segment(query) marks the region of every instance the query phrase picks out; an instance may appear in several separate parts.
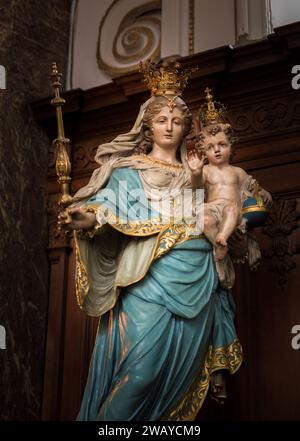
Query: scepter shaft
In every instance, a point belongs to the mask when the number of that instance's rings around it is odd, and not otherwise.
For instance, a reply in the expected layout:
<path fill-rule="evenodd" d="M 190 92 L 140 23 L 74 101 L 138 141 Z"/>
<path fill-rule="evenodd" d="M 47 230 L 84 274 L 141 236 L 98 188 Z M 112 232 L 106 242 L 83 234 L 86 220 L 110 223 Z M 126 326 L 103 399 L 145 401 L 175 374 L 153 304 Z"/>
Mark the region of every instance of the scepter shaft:
<path fill-rule="evenodd" d="M 50 76 L 51 78 L 51 84 L 54 90 L 55 97 L 51 100 L 51 104 L 56 108 L 57 130 L 57 138 L 52 141 L 56 152 L 56 171 L 61 190 L 61 194 L 58 203 L 60 205 L 64 205 L 71 200 L 70 189 L 71 175 L 71 165 L 68 153 L 70 142 L 65 136 L 62 111 L 62 107 L 65 103 L 65 101 L 60 95 L 60 89 L 62 85 L 61 79 L 62 75 L 58 70 L 56 63 L 52 63 L 52 68 Z"/>

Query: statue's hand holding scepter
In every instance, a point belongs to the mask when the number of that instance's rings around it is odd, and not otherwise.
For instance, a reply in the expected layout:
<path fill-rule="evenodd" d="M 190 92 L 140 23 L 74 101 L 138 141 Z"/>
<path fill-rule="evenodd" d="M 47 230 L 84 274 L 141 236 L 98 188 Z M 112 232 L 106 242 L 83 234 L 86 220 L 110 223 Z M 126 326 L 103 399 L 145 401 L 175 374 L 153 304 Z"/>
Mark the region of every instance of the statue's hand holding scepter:
<path fill-rule="evenodd" d="M 72 198 L 70 194 L 70 185 L 71 179 L 70 175 L 71 171 L 71 164 L 69 158 L 68 151 L 70 147 L 70 140 L 65 137 L 63 120 L 62 115 L 62 107 L 65 103 L 65 101 L 60 95 L 60 91 L 62 74 L 58 72 L 57 64 L 53 62 L 51 73 L 51 84 L 55 93 L 55 97 L 51 100 L 51 104 L 56 108 L 56 112 L 58 133 L 57 137 L 53 142 L 57 156 L 56 157 L 56 171 L 58 178 L 58 182 L 61 187 L 61 194 L 58 203 L 59 208 L 58 221 L 58 228 L 59 230 L 63 229 L 66 233 L 75 229 L 90 229 L 96 224 L 96 214 L 84 208 L 79 207 L 66 209 L 72 202 Z"/>
<path fill-rule="evenodd" d="M 60 229 L 64 229 L 65 231 L 80 230 L 89 230 L 93 228 L 96 222 L 96 217 L 94 212 L 81 207 L 77 207 L 75 208 L 71 208 L 67 210 L 60 213 L 58 217 L 58 222 Z"/>
<path fill-rule="evenodd" d="M 58 219 L 59 218 L 58 224 L 59 230 L 61 227 L 61 223 L 69 224 L 72 221 L 68 213 L 64 208 L 69 205 L 72 199 L 69 191 L 69 187 L 71 179 L 70 175 L 71 171 L 71 164 L 69 159 L 68 152 L 70 141 L 65 137 L 63 120 L 62 115 L 62 107 L 65 103 L 65 101 L 60 95 L 60 91 L 62 75 L 58 70 L 56 63 L 52 63 L 52 68 L 50 76 L 51 78 L 51 84 L 54 90 L 55 96 L 51 101 L 51 104 L 56 108 L 57 128 L 58 131 L 57 138 L 52 141 L 55 148 L 56 156 L 56 171 L 61 189 L 61 194 L 58 201 L 59 211 Z"/>

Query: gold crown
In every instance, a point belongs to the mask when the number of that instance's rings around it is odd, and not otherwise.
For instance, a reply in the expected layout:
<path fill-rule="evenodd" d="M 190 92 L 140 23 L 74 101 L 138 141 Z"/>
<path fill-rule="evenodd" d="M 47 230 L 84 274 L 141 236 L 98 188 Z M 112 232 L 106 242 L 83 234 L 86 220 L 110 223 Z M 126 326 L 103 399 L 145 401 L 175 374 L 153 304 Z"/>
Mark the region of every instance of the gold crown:
<path fill-rule="evenodd" d="M 199 112 L 199 116 L 202 126 L 206 126 L 211 124 L 224 123 L 226 122 L 226 109 L 224 105 L 216 101 L 213 101 L 213 97 L 211 89 L 207 87 L 205 90 L 206 95 L 205 97 L 207 102 L 200 107 Z"/>
<path fill-rule="evenodd" d="M 189 69 L 183 69 L 180 63 L 174 59 L 169 59 L 160 64 L 156 64 L 149 60 L 140 63 L 140 70 L 144 75 L 144 81 L 147 85 L 147 86 L 151 91 L 152 96 L 171 95 L 180 96 L 187 85 L 187 83 L 192 73 L 197 68 Z"/>

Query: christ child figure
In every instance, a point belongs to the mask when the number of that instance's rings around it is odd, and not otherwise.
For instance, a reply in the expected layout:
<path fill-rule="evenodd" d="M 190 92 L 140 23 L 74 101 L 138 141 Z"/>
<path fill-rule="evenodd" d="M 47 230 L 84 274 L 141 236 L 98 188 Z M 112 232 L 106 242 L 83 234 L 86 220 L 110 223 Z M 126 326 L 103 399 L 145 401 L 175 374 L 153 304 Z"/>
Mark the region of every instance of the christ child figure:
<path fill-rule="evenodd" d="M 223 122 L 215 121 L 203 127 L 198 145 L 200 151 L 194 150 L 189 151 L 186 158 L 191 171 L 192 186 L 195 188 L 204 188 L 205 192 L 204 219 L 204 233 L 208 239 L 214 246 L 214 255 L 216 261 L 224 259 L 228 250 L 228 239 L 235 229 L 242 222 L 242 205 L 241 190 L 245 185 L 247 180 L 251 178 L 242 168 L 229 164 L 233 153 L 232 146 L 235 139 L 234 132 L 230 124 Z M 270 205 L 272 200 L 271 196 L 265 189 L 260 189 L 258 193 L 266 206 Z M 217 112 L 214 107 L 213 110 Z"/>

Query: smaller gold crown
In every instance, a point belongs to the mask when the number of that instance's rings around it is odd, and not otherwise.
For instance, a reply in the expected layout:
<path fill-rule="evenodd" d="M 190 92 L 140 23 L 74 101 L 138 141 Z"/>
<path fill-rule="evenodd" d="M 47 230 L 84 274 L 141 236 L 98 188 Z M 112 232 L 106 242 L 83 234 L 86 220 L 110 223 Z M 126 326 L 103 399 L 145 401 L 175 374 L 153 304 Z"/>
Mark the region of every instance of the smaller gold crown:
<path fill-rule="evenodd" d="M 140 63 L 140 70 L 144 75 L 144 81 L 147 85 L 147 86 L 151 91 L 152 96 L 170 95 L 179 96 L 181 95 L 192 73 L 197 68 L 189 69 L 183 69 L 180 63 L 175 59 L 169 59 L 160 64 L 156 64 L 149 60 Z"/>
<path fill-rule="evenodd" d="M 211 89 L 207 87 L 205 90 L 206 95 L 205 97 L 207 102 L 200 107 L 199 112 L 199 116 L 202 126 L 206 126 L 212 124 L 224 123 L 228 121 L 226 121 L 226 109 L 224 105 L 216 101 L 213 101 L 213 97 Z"/>

